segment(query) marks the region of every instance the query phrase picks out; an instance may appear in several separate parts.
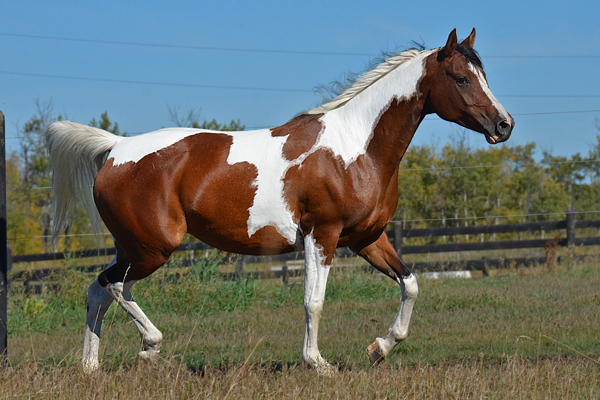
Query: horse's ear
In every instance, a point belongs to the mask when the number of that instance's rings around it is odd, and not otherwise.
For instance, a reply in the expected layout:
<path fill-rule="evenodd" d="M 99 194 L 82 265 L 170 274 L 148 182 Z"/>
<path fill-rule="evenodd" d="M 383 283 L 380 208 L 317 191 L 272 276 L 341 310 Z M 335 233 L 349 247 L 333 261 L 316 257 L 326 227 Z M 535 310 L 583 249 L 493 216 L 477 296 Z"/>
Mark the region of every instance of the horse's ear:
<path fill-rule="evenodd" d="M 466 46 L 467 47 L 472 49 L 474 47 L 474 43 L 476 34 L 475 28 L 473 28 L 472 31 L 469 36 L 465 39 L 463 41 L 461 44 Z"/>
<path fill-rule="evenodd" d="M 446 44 L 443 50 L 443 53 L 444 57 L 450 57 L 454 52 L 458 42 L 457 39 L 456 29 L 453 29 L 449 36 Z"/>

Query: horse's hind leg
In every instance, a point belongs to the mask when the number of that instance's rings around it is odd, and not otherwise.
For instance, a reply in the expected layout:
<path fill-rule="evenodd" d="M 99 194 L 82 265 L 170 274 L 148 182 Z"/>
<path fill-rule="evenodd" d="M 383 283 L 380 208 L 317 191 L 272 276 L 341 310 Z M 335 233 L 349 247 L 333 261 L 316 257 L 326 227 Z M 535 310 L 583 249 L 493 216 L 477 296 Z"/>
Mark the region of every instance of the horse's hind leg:
<path fill-rule="evenodd" d="M 150 257 L 142 258 L 142 265 L 153 265 L 153 268 L 135 268 L 127 260 L 122 249 L 117 244 L 118 254 L 108 266 L 100 275 L 98 279 L 91 284 L 88 290 L 88 304 L 82 361 L 85 372 L 91 372 L 99 368 L 98 353 L 101 328 L 103 317 L 114 300 L 120 305 L 133 320 L 141 336 L 142 348 L 139 354 L 141 358 L 149 358 L 159 353 L 160 345 L 162 341 L 162 334 L 152 323 L 133 299 L 130 290 L 136 281 L 148 275 L 165 262 L 168 257 Z M 137 278 L 132 280 L 126 278 Z"/>
<path fill-rule="evenodd" d="M 109 283 L 104 288 L 112 297 L 125 311 L 133 320 L 140 334 L 142 349 L 139 353 L 139 356 L 146 359 L 154 357 L 159 353 L 161 343 L 163 338 L 162 334 L 154 325 L 145 314 L 134 300 L 130 292 L 130 289 L 136 281 L 129 281 L 124 283 L 123 282 Z"/>
<path fill-rule="evenodd" d="M 101 286 L 97 279 L 88 288 L 87 312 L 82 359 L 83 368 L 85 372 L 90 373 L 98 369 L 99 365 L 99 344 L 103 319 L 110 306 L 115 299 L 115 290 L 107 290 Z M 130 291 L 135 281 L 131 281 L 120 285 L 121 297 L 124 301 L 118 302 L 124 309 L 123 302 L 126 304 L 126 311 L 129 309 L 134 311 L 128 313 L 134 320 L 142 338 L 143 349 L 140 353 L 141 356 L 146 358 L 152 354 L 157 354 L 162 339 L 162 335 L 147 318 L 135 303 L 132 298 Z M 116 263 L 117 257 L 115 257 L 105 270 L 113 267 Z"/>
<path fill-rule="evenodd" d="M 98 369 L 99 365 L 98 354 L 102 323 L 105 314 L 113 301 L 113 297 L 100 286 L 97 279 L 88 287 L 87 310 L 86 324 L 84 338 L 82 361 L 84 371 L 90 373 Z M 105 269 L 113 266 L 116 262 L 116 256 L 115 256 Z"/>
<path fill-rule="evenodd" d="M 396 281 L 400 286 L 402 293 L 402 298 L 398 313 L 390 328 L 385 336 L 376 338 L 372 344 L 368 346 L 367 350 L 371 364 L 376 365 L 383 361 L 396 345 L 407 337 L 413 307 L 418 294 L 418 287 L 416 279 L 412 273 L 400 259 L 391 245 L 387 236 L 384 231 L 377 241 L 365 247 L 354 246 L 352 249 L 376 268 Z"/>
<path fill-rule="evenodd" d="M 128 254 L 137 254 L 132 252 L 128 253 L 119 248 L 116 263 L 102 272 L 98 278 L 98 282 L 117 304 L 131 317 L 139 332 L 141 339 L 141 350 L 139 354 L 141 358 L 150 358 L 158 354 L 163 336 L 133 299 L 130 289 L 136 281 L 145 278 L 167 261 L 168 256 L 159 252 L 152 252 L 148 250 L 141 255 L 137 251 L 138 255 L 128 256 Z M 135 263 L 129 261 L 136 259 Z"/>

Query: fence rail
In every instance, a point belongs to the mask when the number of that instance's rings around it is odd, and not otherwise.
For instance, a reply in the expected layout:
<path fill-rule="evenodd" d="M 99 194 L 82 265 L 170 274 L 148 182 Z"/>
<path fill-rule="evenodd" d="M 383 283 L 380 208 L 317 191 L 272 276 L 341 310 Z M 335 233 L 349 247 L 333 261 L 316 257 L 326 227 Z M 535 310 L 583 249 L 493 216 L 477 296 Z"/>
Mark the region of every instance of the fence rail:
<path fill-rule="evenodd" d="M 413 254 L 465 252 L 472 251 L 541 248 L 553 248 L 559 246 L 587 246 L 600 245 L 600 237 L 576 237 L 576 229 L 600 228 L 600 220 L 576 220 L 575 213 L 567 212 L 565 220 L 545 222 L 501 224 L 497 225 L 477 225 L 473 226 L 403 229 L 400 222 L 393 222 L 393 228 L 386 232 L 399 255 Z M 559 233 L 560 239 L 532 239 L 414 245 L 403 245 L 404 238 L 492 234 L 530 232 L 539 231 L 564 231 L 564 236 Z M 9 264 L 21 262 L 33 262 L 78 258 L 116 255 L 115 247 L 106 249 L 22 255 L 8 256 Z M 513 265 L 527 265 L 547 262 L 548 253 L 546 257 L 528 258 L 466 260 L 459 263 L 462 268 L 470 270 L 483 270 L 487 267 L 496 268 L 503 268 Z M 225 275 L 224 279 L 244 276 L 244 265 L 262 262 L 286 262 L 303 259 L 302 252 L 269 256 L 240 256 L 237 273 Z M 24 271 L 13 275 L 13 279 L 23 279 L 27 281 L 41 281 L 49 276 L 57 269 L 39 269 L 31 271 Z M 407 263 L 413 270 L 430 271 L 452 266 L 452 262 L 420 262 L 416 263 Z M 289 274 L 298 274 L 297 270 L 291 271 L 285 264 L 280 272 L 252 273 L 256 278 L 282 278 L 286 280 Z M 206 250 L 213 248 L 201 242 L 182 243 L 175 251 Z M 348 248 L 342 248 L 335 254 L 339 257 L 355 256 Z M 77 267 L 83 271 L 93 271 L 103 267 L 99 265 Z"/>

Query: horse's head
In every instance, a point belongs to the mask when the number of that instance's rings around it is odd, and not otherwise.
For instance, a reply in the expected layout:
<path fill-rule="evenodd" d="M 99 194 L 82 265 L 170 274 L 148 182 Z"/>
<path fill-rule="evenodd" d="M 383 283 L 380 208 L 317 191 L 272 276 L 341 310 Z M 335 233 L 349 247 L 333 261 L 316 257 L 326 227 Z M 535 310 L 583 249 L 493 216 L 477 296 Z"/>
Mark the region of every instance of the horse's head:
<path fill-rule="evenodd" d="M 427 61 L 427 74 L 432 80 L 426 107 L 428 113 L 436 113 L 444 119 L 484 134 L 487 141 L 491 144 L 502 142 L 508 139 L 514 126 L 514 120 L 496 99 L 491 92 L 480 60 L 473 48 L 475 37 L 475 28 L 471 33 L 462 43 L 458 43 L 455 29 L 450 33 L 446 45 L 431 55 Z"/>

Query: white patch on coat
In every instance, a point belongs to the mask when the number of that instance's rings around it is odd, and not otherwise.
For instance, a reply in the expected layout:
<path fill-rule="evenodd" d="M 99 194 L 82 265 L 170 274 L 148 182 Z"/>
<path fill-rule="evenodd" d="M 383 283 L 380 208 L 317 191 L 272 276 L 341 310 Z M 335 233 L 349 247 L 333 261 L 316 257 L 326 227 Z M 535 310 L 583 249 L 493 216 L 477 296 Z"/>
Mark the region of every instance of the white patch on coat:
<path fill-rule="evenodd" d="M 365 153 L 375 127 L 381 116 L 391 104 L 394 99 L 398 101 L 407 100 L 417 94 L 417 85 L 424 72 L 424 59 L 432 53 L 428 51 L 404 62 L 362 91 L 341 107 L 327 112 L 319 119 L 325 125 L 316 144 L 315 149 L 324 148 L 332 150 L 333 154 L 343 159 L 346 168 L 361 155 Z"/>
<path fill-rule="evenodd" d="M 113 159 L 113 165 L 116 166 L 130 162 L 136 163 L 146 156 L 157 152 L 176 143 L 189 136 L 200 133 L 205 133 L 209 131 L 192 128 L 167 128 L 132 137 L 125 137 L 116 144 L 108 155 L 108 159 Z"/>
<path fill-rule="evenodd" d="M 242 162 L 247 162 L 255 166 L 257 170 L 257 176 L 253 183 L 256 190 L 253 205 L 249 208 L 248 231 L 249 238 L 262 227 L 273 226 L 291 244 L 296 243 L 298 226 L 293 220 L 292 214 L 284 198 L 284 175 L 292 164 L 283 157 L 283 146 L 287 140 L 287 136 L 272 136 L 270 129 L 241 132 L 226 132 L 233 140 L 227 161 L 231 165 Z"/>

